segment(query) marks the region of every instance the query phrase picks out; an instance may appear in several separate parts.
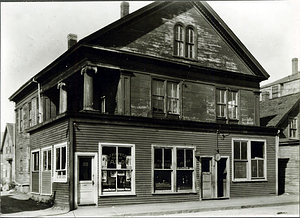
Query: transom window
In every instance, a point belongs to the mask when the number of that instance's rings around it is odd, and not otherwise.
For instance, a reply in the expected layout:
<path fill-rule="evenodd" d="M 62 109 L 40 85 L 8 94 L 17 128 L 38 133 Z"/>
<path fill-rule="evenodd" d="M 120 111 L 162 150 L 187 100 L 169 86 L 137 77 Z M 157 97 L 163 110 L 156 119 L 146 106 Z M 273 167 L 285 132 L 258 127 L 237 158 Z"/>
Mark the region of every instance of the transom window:
<path fill-rule="evenodd" d="M 134 160 L 135 155 L 134 154 L 134 144 L 99 144 L 100 155 L 101 153 L 99 162 L 101 171 L 100 176 L 101 185 L 100 183 L 100 195 L 115 195 L 134 194 L 134 183 L 135 185 L 134 176 L 135 172 L 134 171 L 135 167 Z"/>
<path fill-rule="evenodd" d="M 189 58 L 194 59 L 195 57 L 195 37 L 194 28 L 190 26 L 189 26 L 184 29 L 183 25 L 179 24 L 177 24 L 174 29 L 174 55 L 176 56 Z"/>
<path fill-rule="evenodd" d="M 153 192 L 157 193 L 164 192 L 184 192 L 188 191 L 190 192 L 195 190 L 194 184 L 195 172 L 194 153 L 195 147 L 190 147 L 186 148 L 175 146 L 159 146 L 155 145 L 152 149 L 153 149 L 153 158 L 152 162 L 153 166 Z"/>
<path fill-rule="evenodd" d="M 153 112 L 160 113 L 180 114 L 179 113 L 179 83 L 177 82 L 170 81 L 164 80 L 160 80 L 154 79 L 152 82 L 152 104 Z"/>
<path fill-rule="evenodd" d="M 265 141 L 253 140 L 233 140 L 233 180 L 236 181 L 253 180 L 262 179 L 266 179 L 266 155 L 265 157 L 266 150 Z"/>
<path fill-rule="evenodd" d="M 222 89 L 216 89 L 216 100 L 217 112 L 216 110 L 217 116 L 218 118 L 233 119 L 238 120 L 238 93 L 239 92 L 230 90 Z"/>
<path fill-rule="evenodd" d="M 54 161 L 55 159 L 54 166 L 54 180 L 58 182 L 66 182 L 67 180 L 67 143 L 64 143 L 60 144 L 54 145 Z"/>
<path fill-rule="evenodd" d="M 289 118 L 289 138 L 292 139 L 298 139 L 297 123 L 297 118 Z"/>

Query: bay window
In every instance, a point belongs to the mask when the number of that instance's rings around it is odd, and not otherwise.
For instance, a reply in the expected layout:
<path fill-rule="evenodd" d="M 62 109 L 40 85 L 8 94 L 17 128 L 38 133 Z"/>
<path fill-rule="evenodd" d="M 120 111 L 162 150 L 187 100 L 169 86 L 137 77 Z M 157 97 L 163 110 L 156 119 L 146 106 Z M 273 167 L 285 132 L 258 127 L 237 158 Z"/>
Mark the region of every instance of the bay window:
<path fill-rule="evenodd" d="M 266 180 L 266 148 L 265 141 L 261 140 L 255 140 L 233 139 L 233 150 L 232 148 L 233 155 L 233 181 L 252 181 L 260 179 Z"/>
<path fill-rule="evenodd" d="M 185 148 L 178 146 L 168 146 L 152 145 L 152 152 L 153 156 L 152 160 L 153 174 L 153 193 L 163 193 L 186 192 L 193 192 L 195 189 L 194 183 L 195 175 L 195 164 L 194 157 L 195 147 L 189 147 Z"/>
<path fill-rule="evenodd" d="M 102 143 L 99 144 L 100 158 L 99 162 L 100 166 L 100 195 L 115 195 L 134 194 L 134 187 L 135 183 L 134 178 L 135 170 L 134 172 L 135 166 L 134 161 L 135 153 L 133 144 L 118 144 Z"/>

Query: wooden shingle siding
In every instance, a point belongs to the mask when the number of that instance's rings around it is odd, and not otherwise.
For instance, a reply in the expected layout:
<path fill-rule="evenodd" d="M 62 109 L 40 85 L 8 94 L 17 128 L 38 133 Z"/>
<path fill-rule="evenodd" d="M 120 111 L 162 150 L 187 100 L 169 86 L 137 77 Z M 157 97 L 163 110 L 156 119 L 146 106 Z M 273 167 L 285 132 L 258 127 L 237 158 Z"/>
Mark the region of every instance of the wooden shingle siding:
<path fill-rule="evenodd" d="M 217 141 L 216 133 L 170 130 L 146 128 L 136 128 L 127 126 L 107 125 L 83 123 L 77 122 L 78 129 L 75 129 L 74 135 L 75 139 L 75 152 L 98 152 L 98 146 L 99 142 L 114 143 L 126 143 L 135 144 L 136 188 L 136 196 L 99 197 L 99 207 L 104 206 L 121 204 L 142 203 L 174 202 L 193 201 L 199 200 L 199 193 L 191 194 L 152 194 L 151 189 L 152 185 L 151 158 L 151 144 L 160 144 L 188 146 L 196 146 L 196 153 L 202 155 L 213 155 L 215 152 Z M 246 183 L 231 183 L 231 196 L 237 196 L 242 192 L 247 192 L 247 196 L 252 196 L 274 192 L 275 194 L 275 176 L 270 176 L 275 173 L 275 155 L 273 150 L 268 146 L 267 148 L 268 154 L 267 164 L 268 168 L 268 182 L 258 183 L 251 182 L 247 184 L 247 189 L 243 188 Z M 256 138 L 260 136 L 238 135 L 232 134 L 223 139 L 219 134 L 219 146 L 220 154 L 224 156 L 229 156 L 230 160 L 229 164 L 230 172 L 232 172 L 231 165 L 232 146 L 231 137 Z M 196 175 L 197 175 L 196 190 L 200 188 L 199 181 L 199 164 L 197 160 Z M 274 137 L 268 139 L 268 143 L 274 148 Z M 259 188 L 262 187 L 264 191 Z M 231 174 L 230 179 L 231 182 Z"/>
<path fill-rule="evenodd" d="M 200 121 L 205 122 L 215 122 L 216 115 L 215 112 L 215 103 L 214 86 L 202 84 L 193 83 L 189 82 L 184 82 L 183 87 L 183 92 L 182 96 L 183 96 L 182 102 L 183 112 L 182 110 L 184 120 Z"/>
<path fill-rule="evenodd" d="M 41 193 L 44 194 L 52 194 L 51 191 L 51 171 L 47 171 L 40 173 L 42 174 L 41 185 Z"/>
<path fill-rule="evenodd" d="M 254 125 L 255 123 L 255 100 L 253 91 L 241 90 L 240 93 L 240 101 L 241 103 L 240 108 L 240 112 L 241 124 L 244 125 Z"/>

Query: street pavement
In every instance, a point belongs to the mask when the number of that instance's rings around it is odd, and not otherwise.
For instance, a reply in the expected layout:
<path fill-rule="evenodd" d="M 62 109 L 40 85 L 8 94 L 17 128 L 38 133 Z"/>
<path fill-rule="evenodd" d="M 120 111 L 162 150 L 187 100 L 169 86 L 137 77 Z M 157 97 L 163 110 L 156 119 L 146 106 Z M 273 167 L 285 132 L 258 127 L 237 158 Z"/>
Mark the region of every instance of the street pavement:
<path fill-rule="evenodd" d="M 276 206 L 293 205 L 299 205 L 299 195 L 286 195 L 274 196 L 239 198 L 234 198 L 222 200 L 208 200 L 177 203 L 168 203 L 146 204 L 123 205 L 111 207 L 99 207 L 91 206 L 79 207 L 78 209 L 71 211 L 66 211 L 55 208 L 51 208 L 35 211 L 26 211 L 18 213 L 2 214 L 2 217 L 43 217 L 47 216 L 64 217 L 100 217 L 123 216 L 160 216 L 164 215 L 173 216 L 171 214 L 204 212 L 210 211 L 231 210 L 252 208 Z M 299 216 L 299 209 L 298 214 Z"/>

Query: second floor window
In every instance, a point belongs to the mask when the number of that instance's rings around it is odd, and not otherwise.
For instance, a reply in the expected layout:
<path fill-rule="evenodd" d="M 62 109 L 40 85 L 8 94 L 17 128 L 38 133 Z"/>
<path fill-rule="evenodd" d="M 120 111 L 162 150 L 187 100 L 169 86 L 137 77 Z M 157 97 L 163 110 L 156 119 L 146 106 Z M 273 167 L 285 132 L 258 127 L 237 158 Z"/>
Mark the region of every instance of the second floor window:
<path fill-rule="evenodd" d="M 296 139 L 298 138 L 297 127 L 297 118 L 289 118 L 289 138 L 292 139 Z"/>
<path fill-rule="evenodd" d="M 158 80 L 154 79 L 152 82 L 152 104 L 153 112 L 159 113 L 160 112 L 162 113 L 179 114 L 179 83 L 170 81 L 162 80 Z"/>
<path fill-rule="evenodd" d="M 238 120 L 238 92 L 236 91 L 221 89 L 217 89 L 216 92 L 216 103 L 217 111 L 216 109 L 217 117 L 220 118 L 230 119 L 234 119 Z"/>

